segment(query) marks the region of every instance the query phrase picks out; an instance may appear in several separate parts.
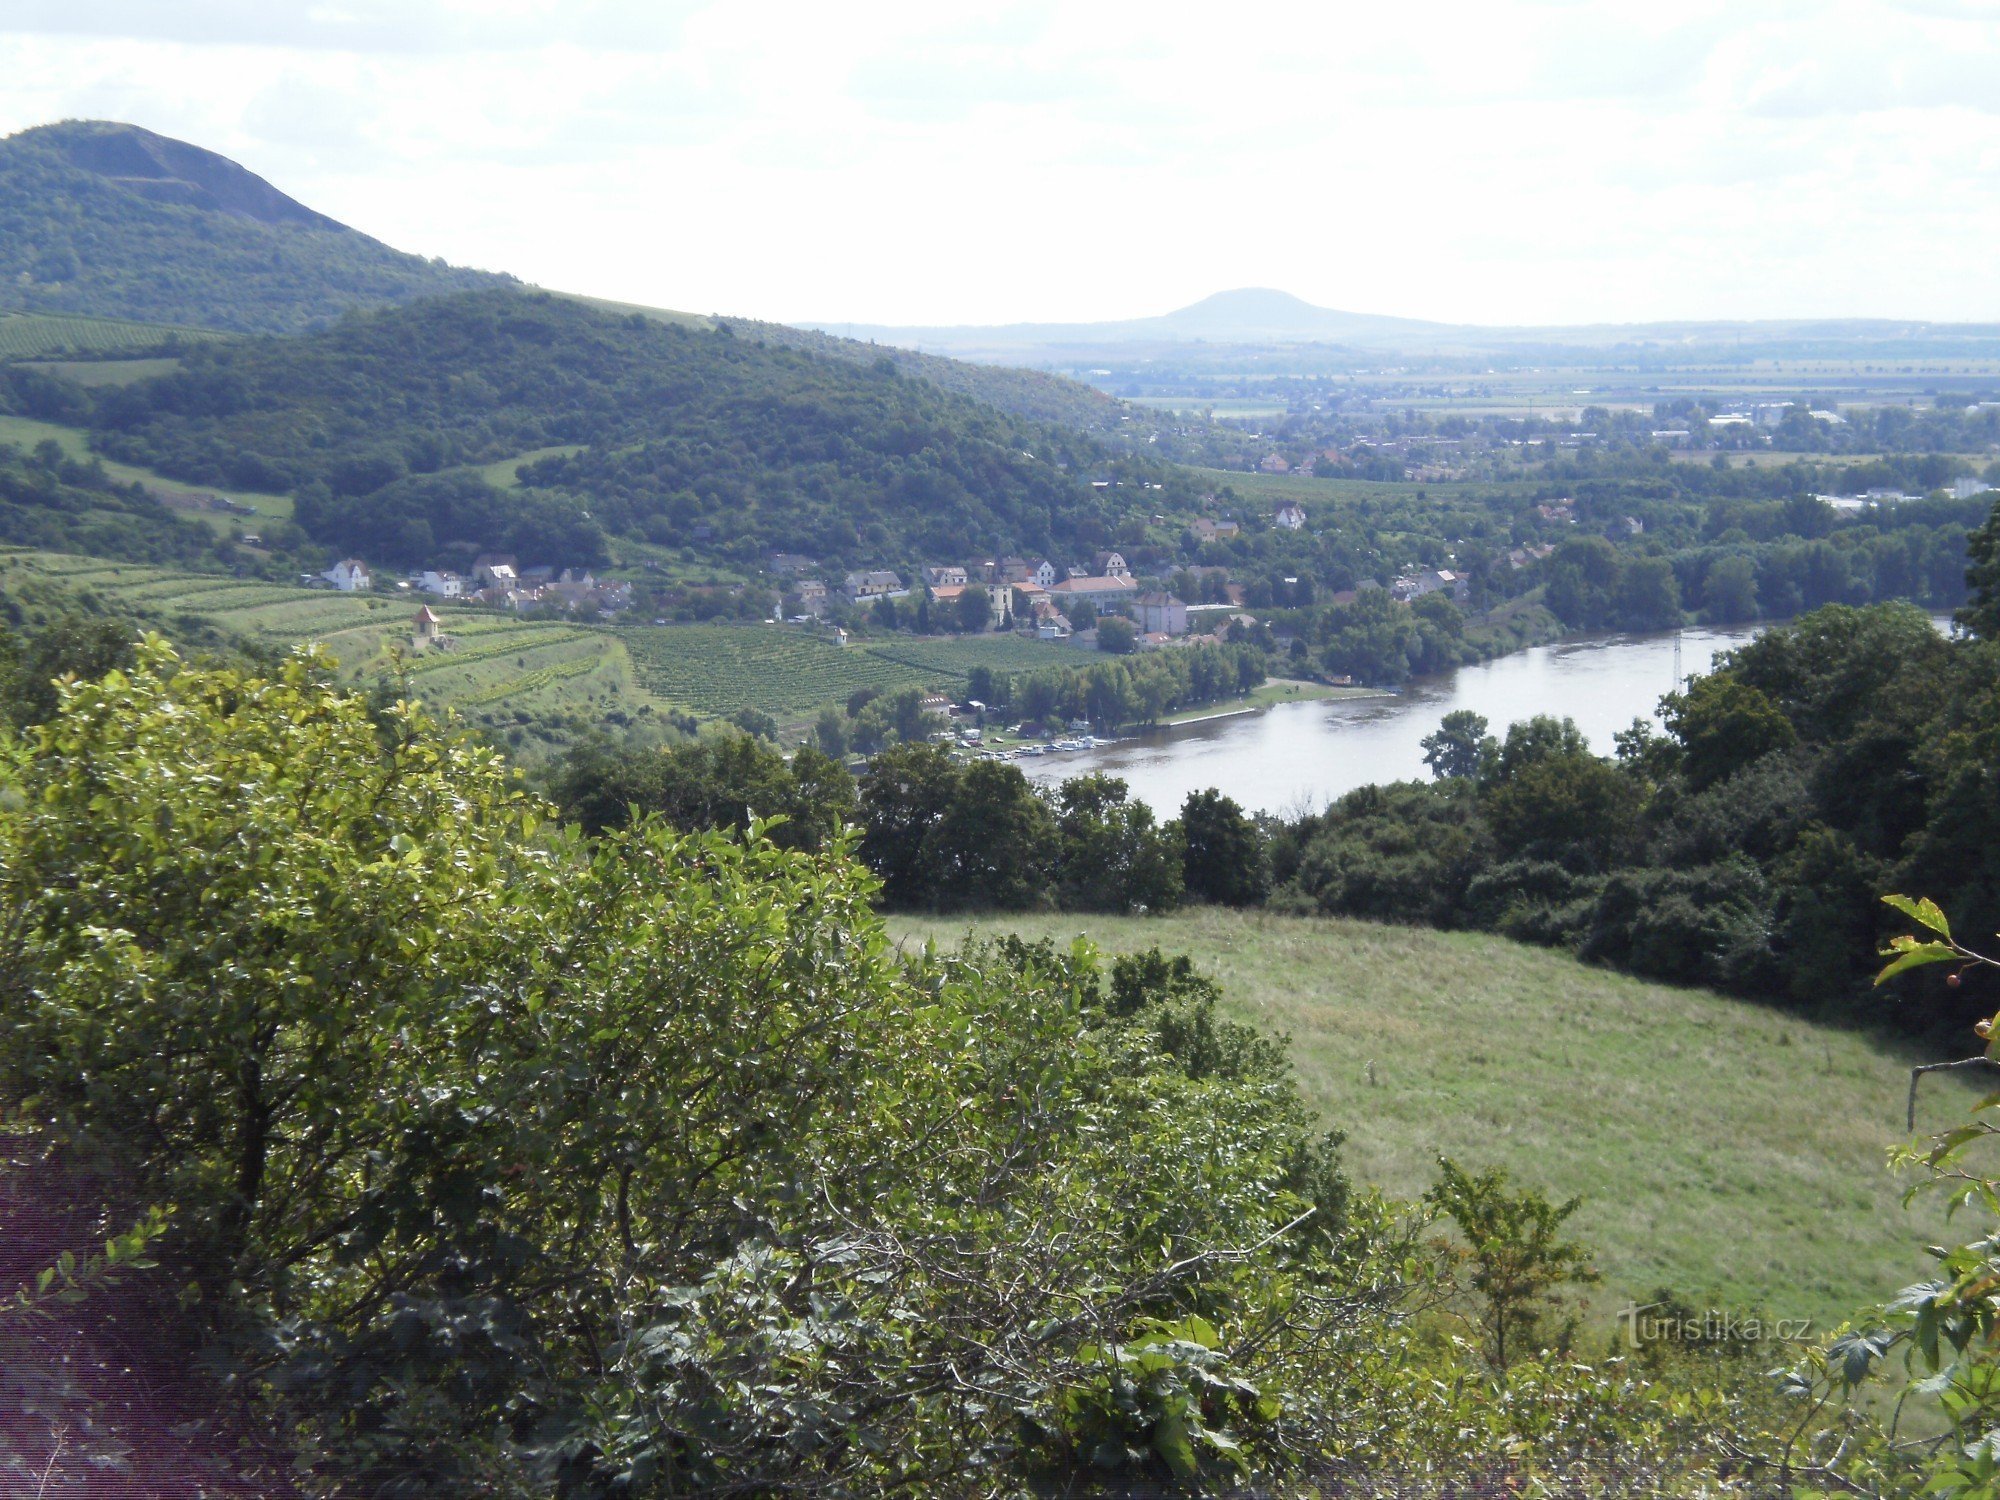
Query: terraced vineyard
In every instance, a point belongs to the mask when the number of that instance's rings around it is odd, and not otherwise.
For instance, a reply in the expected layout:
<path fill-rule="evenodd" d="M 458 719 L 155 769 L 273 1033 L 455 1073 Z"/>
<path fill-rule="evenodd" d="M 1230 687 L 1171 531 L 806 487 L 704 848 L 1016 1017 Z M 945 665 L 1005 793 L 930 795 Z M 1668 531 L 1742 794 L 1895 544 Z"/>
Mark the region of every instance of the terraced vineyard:
<path fill-rule="evenodd" d="M 413 601 L 389 595 L 353 595 L 302 589 L 260 580 L 182 574 L 163 569 L 53 553 L 0 549 L 0 593 L 40 579 L 73 591 L 86 590 L 106 607 L 161 625 L 170 636 L 182 621 L 197 620 L 241 639 L 279 648 L 314 640 L 325 647 L 355 681 L 396 672 L 424 699 L 465 710 L 480 721 L 500 722 L 591 702 L 633 696 L 623 648 L 610 632 L 446 608 L 441 611 L 457 649 L 397 659 L 385 648 L 408 645 Z"/>
<path fill-rule="evenodd" d="M 158 625 L 170 636 L 195 621 L 247 642 L 282 648 L 308 641 L 320 643 L 355 681 L 394 673 L 425 699 L 459 708 L 477 721 L 504 726 L 550 712 L 639 712 L 668 706 L 718 718 L 749 706 L 774 715 L 788 729 L 800 728 L 822 707 L 841 703 L 858 688 L 961 691 L 973 667 L 1018 672 L 1079 660 L 1075 648 L 1000 636 L 945 640 L 893 639 L 841 648 L 826 638 L 776 626 L 686 626 L 611 630 L 554 620 L 531 620 L 433 602 L 453 639 L 451 649 L 418 655 L 407 650 L 416 599 L 387 593 L 359 595 L 298 588 L 263 580 L 200 575 L 71 555 L 0 548 L 0 595 L 36 579 L 94 596 L 103 606 Z"/>
<path fill-rule="evenodd" d="M 727 715 L 747 705 L 786 719 L 841 701 L 861 687 L 893 692 L 908 687 L 950 690 L 961 687 L 975 665 L 1017 672 L 1075 659 L 1066 648 L 1008 637 L 856 644 L 843 648 L 822 637 L 777 627 L 684 626 L 623 631 L 641 685 L 660 698 L 700 714 Z"/>
<path fill-rule="evenodd" d="M 0 359 L 26 359 L 69 353 L 102 353 L 156 350 L 173 340 L 184 342 L 227 337 L 212 331 L 80 316 L 25 313 L 0 316 Z"/>
<path fill-rule="evenodd" d="M 865 647 L 872 655 L 922 671 L 946 675 L 961 682 L 976 665 L 1006 672 L 1034 671 L 1090 658 L 1081 648 L 1067 647 L 1011 635 L 997 635 L 945 640 L 921 639 L 887 641 Z"/>

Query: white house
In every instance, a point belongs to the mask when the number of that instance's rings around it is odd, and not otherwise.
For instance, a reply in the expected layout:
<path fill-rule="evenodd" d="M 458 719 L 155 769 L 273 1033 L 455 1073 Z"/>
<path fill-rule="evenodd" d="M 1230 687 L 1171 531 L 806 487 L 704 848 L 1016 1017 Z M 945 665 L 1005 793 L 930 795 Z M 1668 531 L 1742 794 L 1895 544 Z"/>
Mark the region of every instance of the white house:
<path fill-rule="evenodd" d="M 1306 515 L 1302 507 L 1295 502 L 1288 502 L 1278 505 L 1274 513 L 1274 524 L 1279 527 L 1294 531 L 1302 530 L 1306 523 Z"/>
<path fill-rule="evenodd" d="M 1160 592 L 1147 592 L 1132 601 L 1134 619 L 1142 633 L 1162 633 L 1169 636 L 1187 635 L 1189 627 L 1188 610 L 1186 603 L 1170 593 Z"/>
<path fill-rule="evenodd" d="M 1059 570 L 1048 558 L 1039 558 L 1029 568 L 1028 579 L 1044 589 L 1051 589 L 1063 579 L 1065 570 Z"/>
<path fill-rule="evenodd" d="M 518 559 L 513 554 L 482 554 L 475 560 L 472 576 L 475 587 L 489 589 L 502 593 L 510 592 L 519 585 Z"/>
<path fill-rule="evenodd" d="M 343 592 L 368 591 L 373 586 L 365 564 L 358 559 L 344 559 L 320 575 L 335 588 Z"/>
<path fill-rule="evenodd" d="M 908 594 L 898 574 L 888 570 L 870 570 L 848 573 L 844 581 L 845 592 L 852 602 L 883 597 L 900 598 Z"/>
<path fill-rule="evenodd" d="M 968 585 L 968 572 L 964 567 L 946 565 L 926 567 L 925 572 L 926 583 L 934 590 L 953 587 L 962 588 Z"/>
<path fill-rule="evenodd" d="M 445 598 L 459 598 L 465 593 L 465 579 L 455 572 L 427 569 L 422 572 L 418 580 L 418 587 L 422 592 Z"/>

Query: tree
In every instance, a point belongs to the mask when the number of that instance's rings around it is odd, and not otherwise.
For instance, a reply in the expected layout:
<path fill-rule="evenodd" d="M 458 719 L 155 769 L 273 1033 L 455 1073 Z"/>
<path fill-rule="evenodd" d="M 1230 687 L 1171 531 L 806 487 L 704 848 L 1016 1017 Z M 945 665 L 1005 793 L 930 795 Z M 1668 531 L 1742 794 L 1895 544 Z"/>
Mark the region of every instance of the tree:
<path fill-rule="evenodd" d="M 1984 523 L 1968 537 L 1967 548 L 1970 561 L 1964 578 L 1972 596 L 1955 617 L 1957 622 L 1978 637 L 1988 640 L 2000 639 L 2000 502 L 1996 502 Z"/>
<path fill-rule="evenodd" d="M 1471 710 L 1457 710 L 1444 716 L 1439 728 L 1421 741 L 1425 762 L 1436 778 L 1477 778 L 1484 761 L 1497 752 L 1496 742 L 1487 734 L 1488 722 L 1485 717 Z"/>
<path fill-rule="evenodd" d="M 985 588 L 977 585 L 967 587 L 958 597 L 955 608 L 955 629 L 963 633 L 983 633 L 990 628 L 992 621 L 992 607 L 991 596 Z"/>
<path fill-rule="evenodd" d="M 862 855 L 883 881 L 883 898 L 889 906 L 916 910 L 1031 909 L 1049 904 L 1055 834 L 1054 818 L 1017 767 L 981 760 L 962 767 L 942 747 L 908 742 L 877 754 L 861 780 Z"/>
<path fill-rule="evenodd" d="M 1504 739 L 1493 753 L 1481 757 L 1483 779 L 1490 783 L 1505 782 L 1529 766 L 1548 758 L 1589 756 L 1588 742 L 1572 719 L 1538 715 L 1511 724 Z"/>
<path fill-rule="evenodd" d="M 1671 562 L 1663 557 L 1636 557 L 1626 561 L 1619 574 L 1616 590 L 1615 614 L 1620 624 L 1633 630 L 1664 630 L 1678 626 L 1682 621 L 1678 583 Z"/>
<path fill-rule="evenodd" d="M 1158 827 L 1147 804 L 1130 801 L 1124 781 L 1100 774 L 1064 780 L 1056 795 L 1056 826 L 1061 846 L 1057 863 L 1059 905 L 1065 910 L 1115 912 L 1168 910 L 1178 903 L 1182 889 L 1182 858 L 1173 829 Z"/>
<path fill-rule="evenodd" d="M 1598 1281 L 1583 1245 L 1560 1238 L 1563 1227 L 1583 1203 L 1577 1196 L 1557 1205 L 1532 1189 L 1510 1194 L 1504 1170 L 1469 1175 L 1448 1157 L 1439 1156 L 1440 1179 L 1426 1194 L 1426 1202 L 1451 1218 L 1465 1241 L 1458 1255 L 1471 1269 L 1469 1284 L 1478 1301 L 1477 1319 L 1489 1363 L 1503 1372 L 1526 1344 L 1549 1334 L 1545 1319 L 1559 1304 L 1559 1290 L 1566 1285 Z"/>
<path fill-rule="evenodd" d="M 1669 695 L 1664 701 L 1666 726 L 1683 748 L 1682 764 L 1690 787 L 1698 792 L 1770 754 L 1796 745 L 1799 736 L 1790 721 L 1763 692 L 1726 671 L 1693 679 L 1685 692 Z"/>
<path fill-rule="evenodd" d="M 848 747 L 847 724 L 840 713 L 832 709 L 826 709 L 821 712 L 814 726 L 814 739 L 821 752 L 838 760 L 846 755 Z"/>
<path fill-rule="evenodd" d="M 1097 626 L 1097 644 L 1100 651 L 1112 654 L 1130 654 L 1134 648 L 1137 636 L 1136 628 L 1131 621 L 1120 616 L 1108 615 L 1100 619 Z"/>
<path fill-rule="evenodd" d="M 1599 870 L 1607 867 L 1635 836 L 1644 796 L 1641 786 L 1609 763 L 1587 753 L 1544 756 L 1522 766 L 1504 780 L 1492 782 L 1482 792 L 1481 807 L 1495 840 L 1506 853 L 1521 854 L 1544 850 L 1554 856 L 1570 850 L 1583 852 Z"/>
<path fill-rule="evenodd" d="M 1264 839 L 1256 824 L 1237 803 L 1213 788 L 1191 792 L 1183 803 L 1179 820 L 1184 888 L 1190 899 L 1232 906 L 1259 905 L 1269 892 L 1269 871 Z"/>
<path fill-rule="evenodd" d="M 1758 601 L 1755 564 L 1749 558 L 1738 554 L 1718 558 L 1709 568 L 1703 580 L 1703 600 L 1707 618 L 1716 623 L 1738 622 L 1758 618 Z"/>
<path fill-rule="evenodd" d="M 44 722 L 56 712 L 59 696 L 56 682 L 64 677 L 92 681 L 112 670 L 132 666 L 138 631 L 131 625 L 119 620 L 68 612 L 30 638 L 24 646 L 15 646 L 10 638 L 0 650 L 0 692 L 4 692 L 7 716 L 18 726 Z"/>
<path fill-rule="evenodd" d="M 745 706 L 730 716 L 730 722 L 752 737 L 774 742 L 777 737 L 777 724 L 772 716 L 753 707 Z"/>

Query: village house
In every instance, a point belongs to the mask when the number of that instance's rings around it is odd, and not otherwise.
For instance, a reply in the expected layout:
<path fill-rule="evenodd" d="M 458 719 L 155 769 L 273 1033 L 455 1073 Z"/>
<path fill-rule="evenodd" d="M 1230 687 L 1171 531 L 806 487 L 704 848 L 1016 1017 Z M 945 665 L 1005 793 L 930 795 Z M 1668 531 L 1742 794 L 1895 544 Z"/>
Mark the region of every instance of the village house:
<path fill-rule="evenodd" d="M 1128 575 L 1121 577 L 1102 577 L 1090 576 L 1066 579 L 1049 589 L 1049 594 L 1064 605 L 1080 600 L 1087 602 L 1100 610 L 1120 607 L 1138 592 L 1136 582 Z"/>
<path fill-rule="evenodd" d="M 1411 602 L 1437 592 L 1448 592 L 1456 601 L 1463 601 L 1469 592 L 1469 581 L 1462 575 L 1451 570 L 1425 570 L 1424 571 L 1399 577 L 1392 586 L 1392 596 L 1403 602 Z"/>
<path fill-rule="evenodd" d="M 796 576 L 809 570 L 815 565 L 813 559 L 801 554 L 778 551 L 769 555 L 768 571 L 774 575 L 785 576 Z"/>
<path fill-rule="evenodd" d="M 1506 556 L 1511 568 L 1516 571 L 1526 568 L 1534 562 L 1544 559 L 1552 554 L 1555 549 L 1550 543 L 1511 549 Z"/>
<path fill-rule="evenodd" d="M 520 585 L 517 559 L 513 554 L 481 554 L 474 562 L 472 574 L 473 587 L 499 595 L 509 594 Z"/>
<path fill-rule="evenodd" d="M 1295 502 L 1288 502 L 1279 505 L 1274 512 L 1273 520 L 1275 525 L 1281 528 L 1293 531 L 1302 530 L 1306 523 L 1306 515 L 1302 507 Z"/>
<path fill-rule="evenodd" d="M 343 559 L 320 575 L 336 589 L 343 592 L 365 592 L 372 588 L 371 578 L 365 564 L 357 559 Z"/>
<path fill-rule="evenodd" d="M 1185 602 L 1170 593 L 1155 591 L 1142 594 L 1132 601 L 1133 618 L 1142 632 L 1178 636 L 1187 634 L 1189 627 L 1188 608 Z"/>
<path fill-rule="evenodd" d="M 1065 577 L 1066 570 L 1059 569 L 1053 562 L 1044 557 L 1036 560 L 1029 566 L 1028 579 L 1044 589 L 1051 589 Z"/>
<path fill-rule="evenodd" d="M 966 569 L 958 566 L 945 565 L 925 567 L 925 578 L 927 585 L 934 590 L 947 587 L 964 588 L 969 582 Z"/>
<path fill-rule="evenodd" d="M 1274 452 L 1265 456 L 1260 462 L 1259 467 L 1263 472 L 1275 474 L 1282 474 L 1290 472 L 1291 465 L 1280 455 Z"/>
<path fill-rule="evenodd" d="M 1240 524 L 1232 520 L 1214 520 L 1203 517 L 1192 522 L 1188 529 L 1198 542 L 1235 538 L 1241 533 Z"/>
<path fill-rule="evenodd" d="M 465 591 L 465 579 L 457 572 L 426 569 L 418 576 L 417 585 L 422 592 L 444 598 L 461 598 Z"/>
<path fill-rule="evenodd" d="M 816 617 L 823 614 L 828 602 L 828 591 L 824 582 L 818 579 L 807 578 L 798 580 L 794 588 L 802 613 Z"/>
<path fill-rule="evenodd" d="M 1122 555 L 1114 551 L 1100 551 L 1094 555 L 1091 571 L 1095 576 L 1117 578 L 1131 576 L 1131 571 Z"/>
<path fill-rule="evenodd" d="M 851 602 L 884 598 L 905 598 L 908 592 L 898 574 L 892 571 L 879 569 L 847 573 L 844 583 L 844 591 Z"/>
<path fill-rule="evenodd" d="M 1537 504 L 1536 514 L 1544 521 L 1571 524 L 1576 523 L 1572 504 L 1568 499 L 1551 503 Z"/>

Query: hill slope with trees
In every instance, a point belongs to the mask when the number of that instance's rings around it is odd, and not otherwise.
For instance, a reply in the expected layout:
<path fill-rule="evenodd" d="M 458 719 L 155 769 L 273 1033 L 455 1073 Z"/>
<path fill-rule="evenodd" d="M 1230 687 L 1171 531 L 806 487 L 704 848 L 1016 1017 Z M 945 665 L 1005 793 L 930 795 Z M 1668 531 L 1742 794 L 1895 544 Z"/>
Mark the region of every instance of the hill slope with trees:
<path fill-rule="evenodd" d="M 413 297 L 503 283 L 511 279 L 401 252 L 306 207 L 221 155 L 129 125 L 103 121 L 70 121 L 24 131 L 0 141 L 0 309 L 85 315 L 251 332 L 288 332 L 326 324 L 350 309 L 400 302 Z"/>
<path fill-rule="evenodd" d="M 196 484 L 233 484 L 298 494 L 297 520 L 315 540 L 383 562 L 422 564 L 453 542 L 587 564 L 601 561 L 609 534 L 749 561 L 772 545 L 861 562 L 1107 541 L 1131 487 L 1096 489 L 1083 476 L 1105 456 L 1089 439 L 1022 421 L 902 374 L 887 360 L 868 365 L 824 359 L 738 337 L 726 326 L 698 328 L 606 313 L 562 297 L 495 289 L 354 315 L 325 331 L 192 349 L 175 373 L 93 395 L 89 420 L 97 449 Z M 574 449 L 522 465 L 517 486 L 500 489 L 473 468 L 552 448 Z"/>

